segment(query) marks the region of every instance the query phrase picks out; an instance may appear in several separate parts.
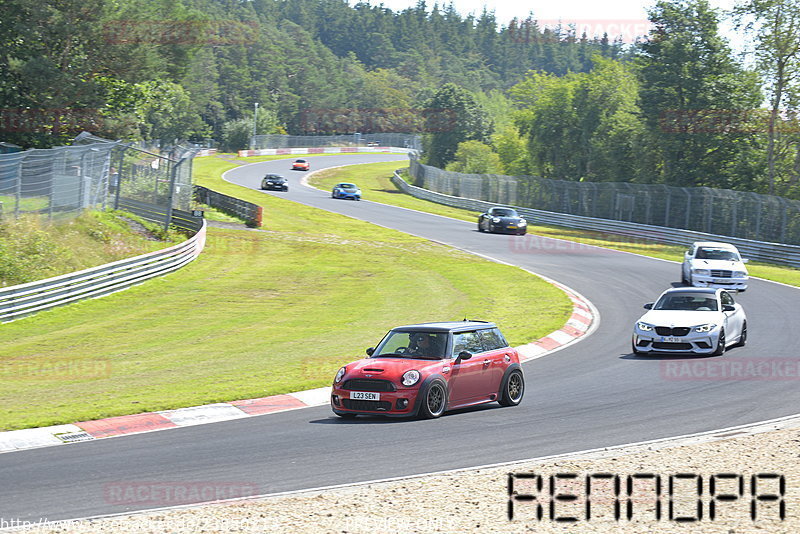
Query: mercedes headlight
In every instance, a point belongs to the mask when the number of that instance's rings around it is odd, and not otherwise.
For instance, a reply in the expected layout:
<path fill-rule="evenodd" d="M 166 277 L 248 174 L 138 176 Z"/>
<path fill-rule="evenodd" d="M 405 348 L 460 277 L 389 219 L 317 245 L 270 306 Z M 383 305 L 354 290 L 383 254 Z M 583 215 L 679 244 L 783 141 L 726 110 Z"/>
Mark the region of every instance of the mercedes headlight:
<path fill-rule="evenodd" d="M 408 387 L 415 385 L 419 380 L 421 375 L 420 375 L 419 371 L 415 370 L 410 370 L 405 372 L 402 376 L 401 381 L 402 385 Z"/>
<path fill-rule="evenodd" d="M 647 323 L 642 322 L 638 322 L 637 324 L 637 328 L 642 331 L 652 331 L 654 328 L 654 326 Z"/>
<path fill-rule="evenodd" d="M 747 272 L 745 271 L 735 271 L 732 273 L 732 277 L 737 278 L 742 278 L 747 276 Z"/>
<path fill-rule="evenodd" d="M 699 333 L 703 333 L 712 331 L 716 326 L 716 324 L 712 324 L 707 324 L 701 325 L 694 327 L 695 331 Z"/>
<path fill-rule="evenodd" d="M 343 368 L 340 368 L 335 377 L 334 382 L 338 384 L 343 378 L 346 372 L 346 367 L 341 367 Z"/>
<path fill-rule="evenodd" d="M 710 270 L 708 269 L 692 269 L 692 272 L 697 275 L 704 276 L 709 276 L 710 274 Z"/>

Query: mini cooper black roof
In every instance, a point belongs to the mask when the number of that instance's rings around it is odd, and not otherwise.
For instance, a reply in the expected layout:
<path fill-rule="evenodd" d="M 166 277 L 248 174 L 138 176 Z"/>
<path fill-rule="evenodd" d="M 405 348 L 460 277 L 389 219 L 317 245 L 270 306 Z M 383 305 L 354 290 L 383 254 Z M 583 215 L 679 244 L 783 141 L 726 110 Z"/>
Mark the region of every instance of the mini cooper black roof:
<path fill-rule="evenodd" d="M 495 324 L 491 322 L 472 320 L 466 320 L 464 321 L 440 322 L 420 323 L 420 324 L 400 326 L 393 328 L 392 331 L 407 332 L 440 332 L 444 333 L 474 330 L 479 329 L 485 329 L 496 328 Z"/>

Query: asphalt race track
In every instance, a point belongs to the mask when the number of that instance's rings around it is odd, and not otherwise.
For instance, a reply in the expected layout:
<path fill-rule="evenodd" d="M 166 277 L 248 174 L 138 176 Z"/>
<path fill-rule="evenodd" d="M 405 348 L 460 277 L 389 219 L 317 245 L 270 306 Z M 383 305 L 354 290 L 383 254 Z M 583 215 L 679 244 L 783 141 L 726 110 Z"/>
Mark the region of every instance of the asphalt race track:
<path fill-rule="evenodd" d="M 748 314 L 749 338 L 746 348 L 734 348 L 718 358 L 634 357 L 629 353 L 632 322 L 643 313 L 642 305 L 679 280 L 678 264 L 542 238 L 479 234 L 475 224 L 368 202 L 333 200 L 328 193 L 299 185 L 304 173 L 289 170 L 291 160 L 278 160 L 238 168 L 225 175 L 229 181 L 256 188 L 265 172 L 281 173 L 290 179 L 290 192 L 266 192 L 319 208 L 345 214 L 509 262 L 560 281 L 589 298 L 600 311 L 601 322 L 597 331 L 586 339 L 552 355 L 525 364 L 527 391 L 521 406 L 506 409 L 493 404 L 425 421 L 386 420 L 379 418 L 337 419 L 327 406 L 225 422 L 40 449 L 0 454 L 0 517 L 28 520 L 76 518 L 156 507 L 152 505 L 117 505 L 106 496 L 109 485 L 136 483 L 238 482 L 255 485 L 262 494 L 309 488 L 503 462 L 711 430 L 800 413 L 800 392 L 796 378 L 766 377 L 760 380 L 679 379 L 666 367 L 680 361 L 798 359 L 792 338 L 800 308 L 800 290 L 752 279 L 748 291 L 737 298 Z M 387 161 L 405 156 L 342 155 L 309 158 L 314 169 L 366 161 Z M 373 333 L 377 341 L 384 331 Z"/>

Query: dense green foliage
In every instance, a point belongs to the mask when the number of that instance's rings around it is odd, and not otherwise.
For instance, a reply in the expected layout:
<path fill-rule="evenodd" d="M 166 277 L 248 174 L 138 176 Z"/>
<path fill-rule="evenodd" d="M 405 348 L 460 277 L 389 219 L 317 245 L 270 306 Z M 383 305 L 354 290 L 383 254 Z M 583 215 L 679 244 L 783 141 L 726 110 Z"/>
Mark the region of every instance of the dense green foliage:
<path fill-rule="evenodd" d="M 360 3 L 351 8 L 345 0 L 257 0 L 250 2 L 219 0 L 41 0 L 4 0 L 0 28 L 0 104 L 3 140 L 26 146 L 49 146 L 64 143 L 83 128 L 109 138 L 216 138 L 241 148 L 242 121 L 258 101 L 261 115 L 274 119 L 264 133 L 287 131 L 292 134 L 401 131 L 423 126 L 408 114 L 422 107 L 441 85 L 450 81 L 474 92 L 506 89 L 532 68 L 560 74 L 589 69 L 592 52 L 615 58 L 623 53 L 620 45 L 601 40 L 578 39 L 566 29 L 559 32 L 499 28 L 491 12 L 477 18 L 460 16 L 454 9 L 427 8 L 424 2 L 400 12 Z"/>
<path fill-rule="evenodd" d="M 734 54 L 717 29 L 724 15 L 709 7 L 708 0 L 660 0 L 650 9 L 651 34 L 636 45 L 577 35 L 573 28 L 541 28 L 529 19 L 499 25 L 492 12 L 463 17 L 452 7 L 422 2 L 401 11 L 343 0 L 155 0 L 6 0 L 0 27 L 0 128 L 3 140 L 26 146 L 50 146 L 64 142 L 83 128 L 109 138 L 216 139 L 229 151 L 247 146 L 252 132 L 254 103 L 260 103 L 257 133 L 339 134 L 399 131 L 425 133 L 426 162 L 443 167 L 454 162 L 459 143 L 477 140 L 493 149 L 468 152 L 472 168 L 495 168 L 498 155 L 502 173 L 538 175 L 565 180 L 642 182 L 732 188 L 800 197 L 800 50 L 800 0 L 742 0 L 737 11 L 743 32 L 751 32 L 756 54 L 746 63 Z"/>

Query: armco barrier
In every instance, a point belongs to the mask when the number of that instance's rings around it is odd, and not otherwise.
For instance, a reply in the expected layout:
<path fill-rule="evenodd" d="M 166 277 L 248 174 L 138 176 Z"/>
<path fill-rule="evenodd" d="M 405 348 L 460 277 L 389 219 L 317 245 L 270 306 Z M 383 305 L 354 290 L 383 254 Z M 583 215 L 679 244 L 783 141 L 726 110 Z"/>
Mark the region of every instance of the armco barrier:
<path fill-rule="evenodd" d="M 135 214 L 146 220 L 158 223 L 165 226 L 175 226 L 182 229 L 197 232 L 203 226 L 203 221 L 202 216 L 195 216 L 191 212 L 175 209 L 168 210 L 167 208 L 161 205 L 152 204 L 121 197 L 118 203 L 118 208 L 125 211 Z"/>
<path fill-rule="evenodd" d="M 670 244 L 686 246 L 695 241 L 720 241 L 734 244 L 746 258 L 800 268 L 800 246 L 749 240 L 686 230 L 648 225 L 643 224 L 573 215 L 519 207 L 514 206 L 516 210 L 530 221 L 558 226 L 616 234 Z M 450 206 L 481 212 L 497 204 L 484 201 L 452 196 L 428 190 L 409 184 L 395 172 L 392 181 L 402 191 L 415 197 Z"/>
<path fill-rule="evenodd" d="M 261 226 L 263 217 L 263 208 L 255 204 L 217 192 L 202 186 L 194 186 L 194 196 L 195 200 L 201 203 L 226 212 L 235 216 L 256 226 Z"/>
<path fill-rule="evenodd" d="M 41 311 L 83 299 L 97 297 L 112 293 L 142 282 L 150 278 L 172 272 L 194 260 L 204 248 L 206 236 L 206 225 L 204 220 L 199 231 L 187 241 L 165 249 L 69 274 L 63 275 L 48 279 L 0 289 L 0 322 L 8 322 Z"/>

